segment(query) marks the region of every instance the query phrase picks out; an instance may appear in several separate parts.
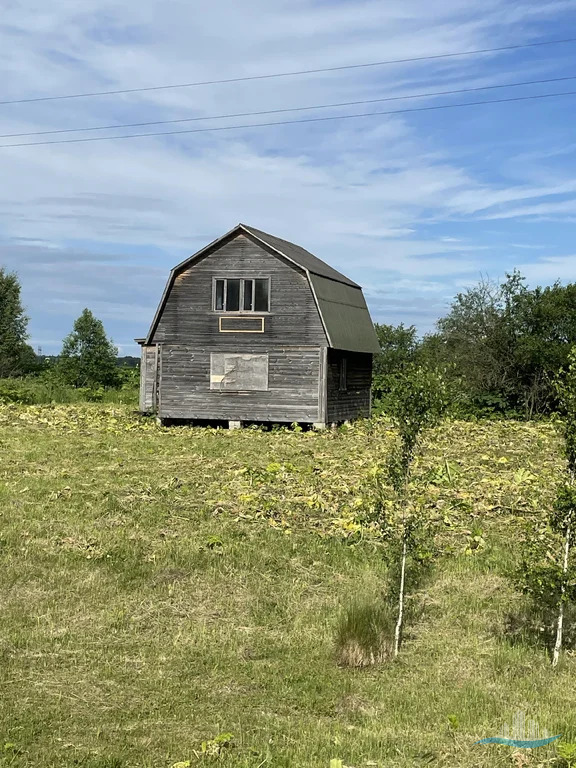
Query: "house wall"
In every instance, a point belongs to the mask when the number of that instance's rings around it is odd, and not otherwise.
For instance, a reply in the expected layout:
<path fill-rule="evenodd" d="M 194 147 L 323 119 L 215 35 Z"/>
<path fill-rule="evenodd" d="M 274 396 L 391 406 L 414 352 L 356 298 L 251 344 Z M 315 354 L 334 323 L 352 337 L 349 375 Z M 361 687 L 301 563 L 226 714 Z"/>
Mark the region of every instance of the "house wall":
<path fill-rule="evenodd" d="M 370 354 L 328 349 L 327 360 L 327 397 L 326 418 L 327 422 L 337 422 L 370 416 L 371 400 L 372 355 Z M 342 358 L 346 359 L 346 390 L 340 390 L 340 367 Z"/>
<path fill-rule="evenodd" d="M 162 345 L 160 407 L 159 416 L 167 418 L 288 422 L 318 422 L 319 363 L 320 353 L 319 348 L 299 347 L 272 347 L 266 351 L 260 346 L 250 346 L 245 342 L 242 346 L 242 354 L 268 354 L 268 390 L 239 392 L 223 391 L 211 388 L 210 373 L 210 355 L 214 348 L 168 344 Z M 219 346 L 218 353 L 238 354 L 240 348 L 236 345 L 226 348 Z"/>
<path fill-rule="evenodd" d="M 177 276 L 151 340 L 161 346 L 159 415 L 164 418 L 216 419 L 253 421 L 318 421 L 320 387 L 320 349 L 328 344 L 311 289 L 304 271 L 277 257 L 243 235 L 237 235 L 197 261 Z M 213 279 L 220 277 L 270 277 L 270 313 L 249 313 L 250 317 L 264 317 L 264 333 L 223 332 L 219 331 L 219 318 L 232 315 L 213 311 Z M 268 354 L 268 390 L 234 392 L 215 389 L 210 375 L 210 353 Z"/>

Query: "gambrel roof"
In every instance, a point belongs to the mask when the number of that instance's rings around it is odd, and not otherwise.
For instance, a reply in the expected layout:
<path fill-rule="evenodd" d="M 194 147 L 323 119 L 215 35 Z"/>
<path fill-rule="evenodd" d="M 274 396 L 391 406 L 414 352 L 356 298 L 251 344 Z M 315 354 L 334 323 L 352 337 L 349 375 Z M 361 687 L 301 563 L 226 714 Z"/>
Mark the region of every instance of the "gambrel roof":
<path fill-rule="evenodd" d="M 266 243 L 275 250 L 283 255 L 304 269 L 314 274 L 338 281 L 356 288 L 361 288 L 360 286 L 303 248 L 295 244 L 241 223 L 239 226 L 259 239 Z"/>
<path fill-rule="evenodd" d="M 172 270 L 156 314 L 145 342 L 150 343 L 177 275 L 209 252 L 215 250 L 224 240 L 239 234 L 244 235 L 274 254 L 281 257 L 303 270 L 308 278 L 326 334 L 329 346 L 336 349 L 369 353 L 376 353 L 381 350 L 368 309 L 360 286 L 300 246 L 244 224 L 240 224 L 179 264 Z"/>

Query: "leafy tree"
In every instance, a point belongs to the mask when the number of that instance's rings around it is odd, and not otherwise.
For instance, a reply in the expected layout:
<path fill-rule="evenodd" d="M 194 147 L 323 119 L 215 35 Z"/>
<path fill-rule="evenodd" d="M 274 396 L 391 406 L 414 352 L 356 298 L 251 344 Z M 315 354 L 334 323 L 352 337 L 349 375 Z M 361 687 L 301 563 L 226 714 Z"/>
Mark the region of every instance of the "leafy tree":
<path fill-rule="evenodd" d="M 562 646 L 564 611 L 565 601 L 576 596 L 570 594 L 570 587 L 574 587 L 573 583 L 576 570 L 573 564 L 572 573 L 569 573 L 570 552 L 576 530 L 576 346 L 571 353 L 567 370 L 565 376 L 558 380 L 556 384 L 563 420 L 564 451 L 566 460 L 566 478 L 559 490 L 551 521 L 553 528 L 565 537 L 563 550 L 556 638 L 553 654 L 552 665 L 556 666 Z"/>
<path fill-rule="evenodd" d="M 557 282 L 552 286 L 525 291 L 513 297 L 515 324 L 515 343 L 513 360 L 518 385 L 518 398 L 528 417 L 536 413 L 551 412 L 559 402 L 559 393 L 554 383 L 558 373 L 567 363 L 571 348 L 576 342 L 576 284 L 562 286 Z"/>
<path fill-rule="evenodd" d="M 25 314 L 21 301 L 21 286 L 16 274 L 8 272 L 0 266 L 0 378 L 18 376 L 33 370 L 36 364 L 36 356 L 31 347 L 26 343 L 28 318 Z"/>
<path fill-rule="evenodd" d="M 523 412 L 527 418 L 552 411 L 559 400 L 553 383 L 560 368 L 565 365 L 571 348 L 576 342 L 576 284 L 562 286 L 557 282 L 551 287 L 528 289 L 522 276 L 516 270 L 500 285 L 487 280 L 457 295 L 447 316 L 438 321 L 438 333 L 433 338 L 424 340 L 421 359 L 431 358 L 427 349 L 433 339 L 437 363 L 450 364 L 472 409 L 504 412 L 508 411 Z"/>
<path fill-rule="evenodd" d="M 567 368 L 554 384 L 558 395 L 566 463 L 565 476 L 558 489 L 555 501 L 547 516 L 535 526 L 531 525 L 527 537 L 528 543 L 519 577 L 524 591 L 531 596 L 547 626 L 552 623 L 551 617 L 554 612 L 555 638 L 552 655 L 552 665 L 556 667 L 563 646 L 564 626 L 566 607 L 576 602 L 576 562 L 572 552 L 576 534 L 576 346 L 570 354 Z"/>
<path fill-rule="evenodd" d="M 408 553 L 417 551 L 426 521 L 407 510 L 407 493 L 412 464 L 424 431 L 436 425 L 448 406 L 448 396 L 445 382 L 441 375 L 433 370 L 415 366 L 406 368 L 395 380 L 391 394 L 391 401 L 394 405 L 390 415 L 398 431 L 399 445 L 397 450 L 392 452 L 388 465 L 388 475 L 396 495 L 400 514 L 398 534 L 402 544 L 400 564 L 400 580 L 398 592 L 398 615 L 395 631 L 394 656 L 398 654 L 401 637 L 404 614 L 404 599 L 406 568 Z"/>
<path fill-rule="evenodd" d="M 500 285 L 484 278 L 475 286 L 457 294 L 447 316 L 437 322 L 439 336 L 444 342 L 446 359 L 453 364 L 454 372 L 461 380 L 473 407 L 504 411 L 513 398 L 515 375 L 512 351 L 515 337 L 514 297 L 525 290 L 523 279 L 517 272 L 506 276 L 506 281 Z"/>
<path fill-rule="evenodd" d="M 438 423 L 449 405 L 448 390 L 445 379 L 439 372 L 409 363 L 395 378 L 392 384 L 389 401 L 391 406 L 388 412 L 398 433 L 397 444 L 393 449 L 385 466 L 376 466 L 372 473 L 375 500 L 366 519 L 379 530 L 387 544 L 387 553 L 398 580 L 397 609 L 393 648 L 395 657 L 398 653 L 400 645 L 405 612 L 405 596 L 408 583 L 415 584 L 431 559 L 433 549 L 431 545 L 433 524 L 410 496 L 409 485 L 413 462 L 425 431 Z M 384 485 L 387 480 L 394 492 L 394 503 L 390 506 Z"/>
<path fill-rule="evenodd" d="M 119 385 L 120 379 L 117 364 L 117 349 L 107 337 L 102 322 L 93 315 L 88 309 L 84 309 L 79 318 L 75 321 L 73 331 L 64 339 L 63 346 L 56 369 L 66 383 L 76 387 L 115 387 Z"/>
<path fill-rule="evenodd" d="M 418 342 L 416 336 L 416 328 L 412 326 L 406 327 L 402 324 L 395 326 L 376 323 L 374 327 L 380 344 L 381 351 L 374 356 L 373 367 L 373 395 L 376 400 L 381 400 L 386 397 L 393 385 L 394 378 L 407 364 L 414 362 L 418 348 Z"/>

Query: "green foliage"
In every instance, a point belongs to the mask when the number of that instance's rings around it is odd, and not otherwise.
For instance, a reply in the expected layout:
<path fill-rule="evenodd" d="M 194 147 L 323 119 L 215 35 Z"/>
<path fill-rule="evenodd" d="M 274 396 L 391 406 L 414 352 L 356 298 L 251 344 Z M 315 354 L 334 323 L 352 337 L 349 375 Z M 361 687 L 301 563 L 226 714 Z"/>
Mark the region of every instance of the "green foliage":
<path fill-rule="evenodd" d="M 448 387 L 442 373 L 411 364 L 395 377 L 390 389 L 389 398 L 390 406 L 388 414 L 397 430 L 399 438 L 399 448 L 391 453 L 388 465 L 389 477 L 396 492 L 400 492 L 406 483 L 417 446 L 423 430 L 435 426 L 446 411 L 450 404 Z"/>
<path fill-rule="evenodd" d="M 388 414 L 397 431 L 397 442 L 390 452 L 385 466 L 376 466 L 370 476 L 371 492 L 375 497 L 375 503 L 371 508 L 371 524 L 376 526 L 386 543 L 386 557 L 392 573 L 391 579 L 398 584 L 397 595 L 398 612 L 395 633 L 394 654 L 397 656 L 404 617 L 404 597 L 418 586 L 431 565 L 435 554 L 434 537 L 435 523 L 426 512 L 423 506 L 409 496 L 409 482 L 412 466 L 423 432 L 438 423 L 449 406 L 449 393 L 444 377 L 438 371 L 408 363 L 391 382 L 389 393 L 390 408 Z M 384 483 L 386 479 L 394 491 L 394 503 L 389 505 Z"/>
<path fill-rule="evenodd" d="M 25 314 L 21 301 L 21 287 L 16 274 L 7 272 L 4 268 L 0 267 L 0 378 L 19 376 L 37 368 L 37 358 L 30 346 L 26 343 L 28 318 Z"/>
<path fill-rule="evenodd" d="M 335 667 L 333 625 L 352 594 L 380 597 L 390 573 L 377 553 L 389 550 L 364 528 L 351 544 L 333 520 L 353 515 L 368 468 L 386 456 L 396 437 L 385 420 L 353 423 L 344 437 L 325 432 L 266 432 L 176 427 L 168 431 L 122 407 L 74 405 L 0 407 L 1 480 L 0 583 L 0 725 L 3 741 L 19 745 L 5 755 L 6 768 L 79 768 L 87 756 L 119 756 L 127 767 L 166 768 L 176 761 L 202 765 L 317 768 L 339 758 L 348 766 L 410 768 L 427 764 L 430 751 L 438 756 L 430 765 L 495 768 L 510 759 L 505 747 L 474 747 L 471 742 L 489 735 L 518 704 L 537 712 L 540 723 L 571 742 L 574 728 L 576 656 L 569 655 L 554 676 L 533 648 L 503 644 L 494 634 L 494 624 L 520 599 L 499 573 L 514 559 L 519 515 L 531 515 L 548 505 L 561 461 L 554 429 L 549 423 L 446 423 L 422 442 L 410 476 L 409 498 L 427 517 L 449 515 L 453 525 L 440 528 L 439 543 L 462 551 L 474 512 L 493 547 L 493 554 L 435 560 L 434 578 L 422 594 L 429 616 L 403 647 L 402 662 L 361 669 Z M 216 757 L 201 754 L 200 743 L 224 731 L 236 733 L 235 746 Z M 428 473 L 444 464 L 446 456 L 451 470 L 432 483 Z M 515 482 L 520 467 L 537 474 L 536 482 Z M 383 500 L 392 506 L 396 498 L 383 473 Z M 205 546 L 216 535 L 226 543 L 220 555 Z M 448 731 L 448 713 L 457 713 L 461 725 L 454 735 Z M 260 477 L 242 471 L 245 467 L 262 470 Z M 500 659 L 503 673 L 495 674 L 495 659 Z"/>
<path fill-rule="evenodd" d="M 562 764 L 563 768 L 573 768 L 576 764 L 576 743 L 560 742 L 556 747 L 556 754 L 563 760 Z"/>
<path fill-rule="evenodd" d="M 564 440 L 564 447 L 568 470 L 573 480 L 576 473 L 576 345 L 571 350 L 567 360 L 567 365 L 565 369 L 561 370 L 555 382 L 555 386 L 558 398 L 558 409 L 562 419 L 562 429 Z"/>
<path fill-rule="evenodd" d="M 559 404 L 558 394 L 554 382 L 559 371 L 567 365 L 571 347 L 576 343 L 576 282 L 562 287 L 559 283 L 543 288 L 528 289 L 522 276 L 516 270 L 500 284 L 485 279 L 456 296 L 447 315 L 438 321 L 436 332 L 417 341 L 413 327 L 375 325 L 383 351 L 375 357 L 373 385 L 376 412 L 388 411 L 391 401 L 391 382 L 407 365 L 416 363 L 427 368 L 442 368 L 457 397 L 454 402 L 458 416 L 533 418 L 551 413 Z"/>
<path fill-rule="evenodd" d="M 221 755 L 224 750 L 233 746 L 234 736 L 232 733 L 223 733 L 218 735 L 213 739 L 203 741 L 201 745 L 201 753 L 206 756 L 211 757 L 217 757 Z"/>
<path fill-rule="evenodd" d="M 88 309 L 84 309 L 79 318 L 75 321 L 73 331 L 63 342 L 63 346 L 57 366 L 57 371 L 65 382 L 71 386 L 92 388 L 103 387 L 118 387 L 120 383 L 120 376 L 117 364 L 117 348 L 107 338 L 102 322 L 95 317 Z"/>
<path fill-rule="evenodd" d="M 375 329 L 380 345 L 381 351 L 373 357 L 373 395 L 376 401 L 381 404 L 380 409 L 386 410 L 387 396 L 394 382 L 395 377 L 408 364 L 414 362 L 418 346 L 416 335 L 416 328 L 412 326 L 406 328 L 403 324 L 396 326 L 375 323 Z"/>
<path fill-rule="evenodd" d="M 26 405 L 82 403 L 83 402 L 121 403 L 136 407 L 138 402 L 138 386 L 129 382 L 125 383 L 118 389 L 79 387 L 73 387 L 65 383 L 55 370 L 48 370 L 38 376 L 33 376 L 17 379 L 0 379 L 0 404 L 15 403 Z"/>
<path fill-rule="evenodd" d="M 555 498 L 545 518 L 540 520 L 527 531 L 525 552 L 519 576 L 520 584 L 533 601 L 546 626 L 550 624 L 555 613 L 562 617 L 566 604 L 576 603 L 576 559 L 572 550 L 576 535 L 576 351 L 572 349 L 568 359 L 568 367 L 556 381 L 555 386 L 559 402 L 559 410 L 562 416 L 561 429 L 564 439 L 563 444 L 566 463 L 565 478 L 558 486 Z M 557 618 L 557 638 L 554 665 L 557 661 L 558 650 L 562 641 L 563 619 Z"/>
<path fill-rule="evenodd" d="M 460 727 L 460 722 L 458 716 L 454 714 L 449 714 L 447 717 L 448 723 L 451 730 L 454 731 L 458 730 Z"/>

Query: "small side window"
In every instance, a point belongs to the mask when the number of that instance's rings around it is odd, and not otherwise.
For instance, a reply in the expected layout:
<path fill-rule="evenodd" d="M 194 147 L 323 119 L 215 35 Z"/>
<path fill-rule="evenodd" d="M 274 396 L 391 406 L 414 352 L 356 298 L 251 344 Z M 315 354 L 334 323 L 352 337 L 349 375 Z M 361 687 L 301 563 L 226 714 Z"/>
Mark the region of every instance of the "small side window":
<path fill-rule="evenodd" d="M 339 391 L 347 391 L 347 358 L 341 358 L 339 362 Z"/>

